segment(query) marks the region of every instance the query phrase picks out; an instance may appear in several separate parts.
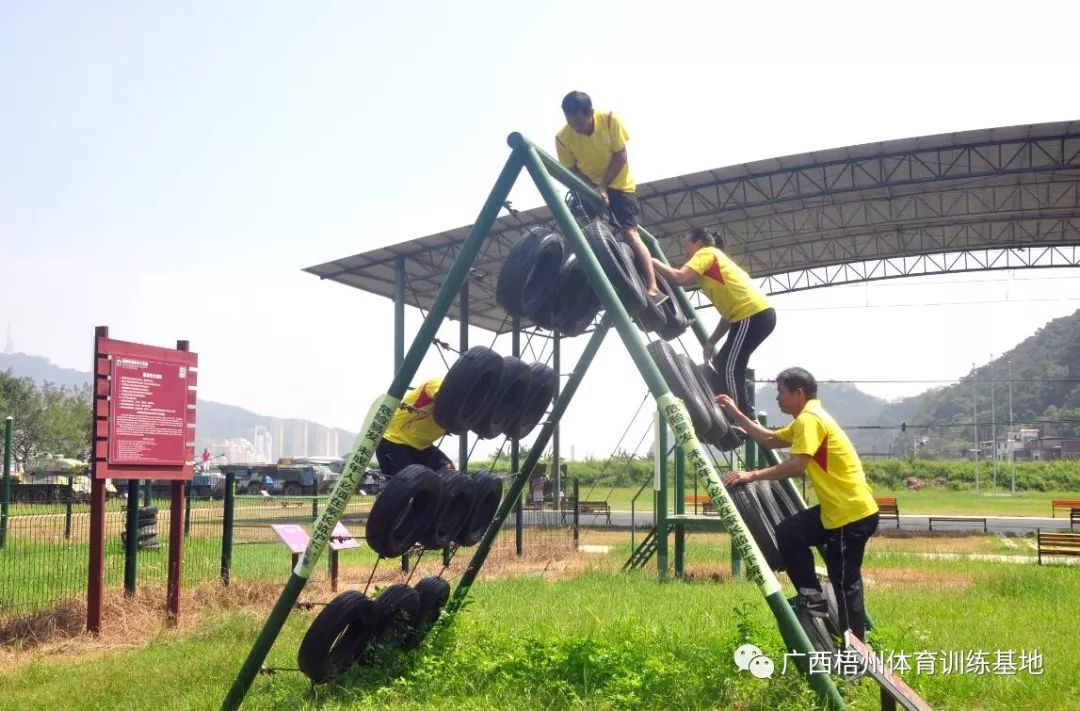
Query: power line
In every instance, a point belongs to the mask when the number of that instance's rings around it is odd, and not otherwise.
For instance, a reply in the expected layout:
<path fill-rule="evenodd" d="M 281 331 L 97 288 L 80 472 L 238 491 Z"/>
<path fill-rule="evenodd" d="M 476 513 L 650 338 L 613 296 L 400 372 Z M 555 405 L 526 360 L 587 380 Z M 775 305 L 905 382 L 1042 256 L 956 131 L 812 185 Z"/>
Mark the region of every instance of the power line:
<path fill-rule="evenodd" d="M 961 379 L 829 379 L 816 380 L 820 384 L 824 383 L 835 384 L 850 384 L 854 383 L 871 384 L 941 384 L 958 383 L 970 384 L 973 380 L 977 383 L 1029 383 L 1034 382 L 1057 383 L 1080 383 L 1080 378 L 1063 378 L 1059 379 L 1043 378 L 1014 378 L 1010 379 L 990 378 L 980 379 L 967 376 Z M 754 382 L 760 384 L 775 384 L 775 379 L 755 379 Z"/>

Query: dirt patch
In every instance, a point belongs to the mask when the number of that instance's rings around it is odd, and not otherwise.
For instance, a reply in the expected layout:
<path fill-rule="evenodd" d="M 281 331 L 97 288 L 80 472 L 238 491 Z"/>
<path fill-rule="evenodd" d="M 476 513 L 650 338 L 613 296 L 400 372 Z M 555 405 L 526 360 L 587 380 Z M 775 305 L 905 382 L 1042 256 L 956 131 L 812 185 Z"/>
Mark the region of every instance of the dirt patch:
<path fill-rule="evenodd" d="M 975 575 L 954 571 L 921 569 L 915 572 L 909 568 L 884 568 L 875 566 L 871 569 L 864 568 L 863 573 L 864 582 L 868 588 L 932 588 L 936 590 L 967 590 L 975 586 Z"/>
<path fill-rule="evenodd" d="M 183 589 L 179 622 L 174 628 L 166 625 L 165 586 L 141 584 L 134 598 L 125 597 L 122 590 L 108 590 L 103 603 L 102 630 L 97 638 L 85 632 L 86 599 L 68 601 L 48 611 L 0 623 L 0 669 L 13 668 L 37 659 L 62 655 L 66 658 L 91 656 L 144 646 L 150 640 L 204 625 L 208 617 L 242 610 L 261 617 L 267 615 L 280 595 L 284 582 L 233 582 L 229 587 L 208 583 Z M 479 581 L 533 575 L 552 580 L 568 579 L 580 574 L 597 561 L 598 556 L 578 553 L 568 546 L 554 546 L 543 553 L 526 549 L 527 556 L 519 558 L 511 547 L 501 547 L 492 551 L 478 577 Z M 440 554 L 428 553 L 414 567 L 411 576 L 402 572 L 398 560 L 381 562 L 370 579 L 370 593 L 381 587 L 409 580 L 412 584 L 425 576 L 443 574 L 454 586 L 466 569 L 472 551 L 463 551 L 444 572 Z M 341 568 L 337 592 L 367 587 L 371 568 L 358 566 Z M 334 596 L 329 580 L 324 578 L 308 581 L 299 602 L 326 602 Z"/>

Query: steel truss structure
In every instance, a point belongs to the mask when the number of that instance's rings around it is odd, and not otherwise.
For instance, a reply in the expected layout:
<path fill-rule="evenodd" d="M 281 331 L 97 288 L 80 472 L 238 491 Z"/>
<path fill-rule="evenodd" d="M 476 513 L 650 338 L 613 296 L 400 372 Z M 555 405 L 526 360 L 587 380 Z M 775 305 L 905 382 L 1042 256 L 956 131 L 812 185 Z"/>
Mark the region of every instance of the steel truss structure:
<path fill-rule="evenodd" d="M 854 282 L 961 271 L 1078 265 L 1076 248 L 1080 245 L 1080 121 L 978 130 L 862 145 L 765 160 L 638 185 L 643 225 L 659 239 L 667 257 L 677 264 L 684 260 L 682 235 L 693 226 L 715 229 L 730 254 L 773 294 Z M 462 227 L 307 268 L 317 276 L 392 298 L 400 287 L 416 306 L 429 309 L 470 228 Z M 507 204 L 471 269 L 470 323 L 501 334 L 512 327 L 494 299 L 494 283 L 506 253 L 526 227 L 557 227 L 548 206 L 518 212 Z M 449 317 L 461 319 L 453 307 Z"/>

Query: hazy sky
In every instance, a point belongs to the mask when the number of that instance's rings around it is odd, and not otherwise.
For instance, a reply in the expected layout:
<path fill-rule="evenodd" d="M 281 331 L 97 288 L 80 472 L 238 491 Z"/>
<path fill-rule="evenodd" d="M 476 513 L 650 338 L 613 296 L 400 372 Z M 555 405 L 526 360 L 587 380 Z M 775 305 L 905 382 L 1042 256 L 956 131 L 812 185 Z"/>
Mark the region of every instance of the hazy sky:
<path fill-rule="evenodd" d="M 562 123 L 558 102 L 570 88 L 589 91 L 600 108 L 617 110 L 630 130 L 629 157 L 638 182 L 786 154 L 917 135 L 1078 118 L 1077 3 L 898 3 L 876 10 L 873 3 L 628 3 L 94 2 L 0 2 L 0 329 L 10 323 L 17 351 L 47 356 L 60 365 L 89 371 L 93 326 L 108 324 L 114 337 L 164 345 L 186 337 L 201 357 L 200 396 L 277 416 L 303 417 L 354 430 L 391 375 L 391 302 L 302 274 L 303 267 L 472 222 L 507 153 L 505 134 L 517 129 L 546 146 Z M 1080 275 L 1074 270 L 979 274 L 843 287 L 777 297 L 778 326 L 753 363 L 762 375 L 799 363 L 821 378 L 951 380 L 1080 305 Z M 609 453 L 646 390 L 613 337 L 564 422 L 563 446 L 600 455 Z M 920 391 L 925 386 L 864 383 L 863 390 L 889 397 Z M 538 204 L 535 191 L 523 185 L 511 197 L 521 209 Z M 574 339 L 563 349 L 567 371 L 584 339 Z M 821 350 L 810 339 L 825 331 L 839 347 Z M 439 337 L 456 343 L 457 323 L 446 323 Z M 432 352 L 420 375 L 442 368 Z M 490 335 L 477 332 L 473 343 L 490 343 Z"/>

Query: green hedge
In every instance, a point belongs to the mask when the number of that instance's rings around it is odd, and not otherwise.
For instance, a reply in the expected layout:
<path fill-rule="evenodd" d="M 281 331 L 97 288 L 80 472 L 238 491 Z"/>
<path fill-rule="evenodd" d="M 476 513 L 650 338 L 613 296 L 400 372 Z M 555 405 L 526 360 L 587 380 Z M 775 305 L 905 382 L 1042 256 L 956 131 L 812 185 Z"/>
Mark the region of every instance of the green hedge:
<path fill-rule="evenodd" d="M 903 488 L 906 477 L 915 476 L 929 484 L 935 479 L 944 478 L 950 488 L 961 489 L 975 486 L 976 470 L 983 485 L 990 481 L 992 476 L 992 463 L 950 460 L 918 460 L 894 459 L 886 460 L 863 461 L 863 466 L 868 478 L 873 484 L 888 488 Z M 1080 460 L 1055 460 L 1053 461 L 1015 462 L 1016 489 L 1041 491 L 1056 490 L 1080 490 Z M 1009 463 L 999 461 L 997 469 L 998 482 L 1009 481 L 1011 471 Z"/>

